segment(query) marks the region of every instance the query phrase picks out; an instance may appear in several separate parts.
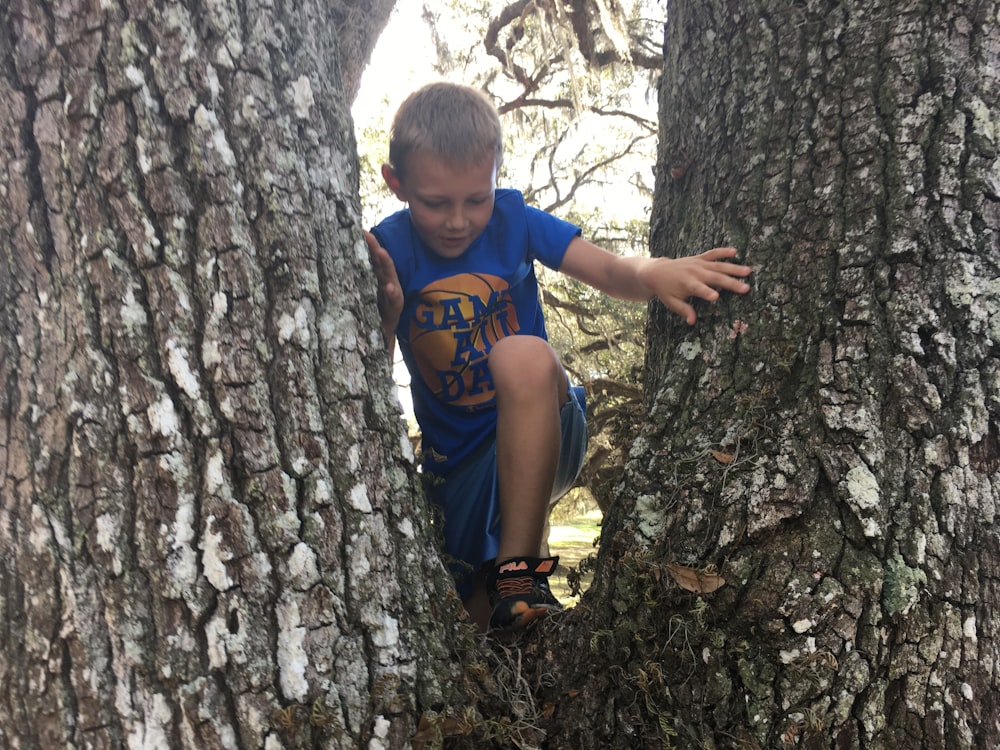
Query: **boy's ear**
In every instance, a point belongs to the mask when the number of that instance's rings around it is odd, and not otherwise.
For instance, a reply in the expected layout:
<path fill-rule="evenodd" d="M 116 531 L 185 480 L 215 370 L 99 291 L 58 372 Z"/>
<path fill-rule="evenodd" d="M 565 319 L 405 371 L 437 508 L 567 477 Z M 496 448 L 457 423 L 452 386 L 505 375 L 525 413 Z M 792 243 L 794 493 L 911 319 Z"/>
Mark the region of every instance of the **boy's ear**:
<path fill-rule="evenodd" d="M 381 172 L 384 182 L 393 194 L 401 201 L 406 202 L 401 182 L 395 170 L 388 164 L 383 164 L 381 168 Z"/>

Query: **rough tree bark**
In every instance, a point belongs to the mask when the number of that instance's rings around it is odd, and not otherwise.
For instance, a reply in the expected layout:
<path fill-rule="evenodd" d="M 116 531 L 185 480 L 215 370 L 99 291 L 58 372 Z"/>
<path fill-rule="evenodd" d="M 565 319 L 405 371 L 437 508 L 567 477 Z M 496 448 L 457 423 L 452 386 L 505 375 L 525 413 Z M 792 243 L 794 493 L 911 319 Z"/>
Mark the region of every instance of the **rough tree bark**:
<path fill-rule="evenodd" d="M 359 222 L 356 153 L 328 2 L 212 2 L 193 10 L 186 3 L 11 0 L 0 12 L 0 636 L 0 746 L 11 748 L 163 748 L 400 747 L 412 733 L 417 713 L 438 703 L 457 705 L 455 610 L 409 467 L 405 432 L 393 403 Z"/>
<path fill-rule="evenodd" d="M 917 3 L 750 2 L 671 3 L 661 90 L 661 146 L 651 239 L 653 254 L 677 255 L 724 243 L 738 245 L 756 270 L 751 296 L 725 299 L 689 332 L 658 306 L 653 309 L 647 360 L 648 419 L 632 446 L 617 506 L 607 515 L 594 586 L 561 628 L 570 644 L 590 632 L 590 647 L 569 666 L 552 663 L 557 726 L 549 732 L 557 747 L 814 748 L 992 748 L 1000 745 L 1000 529 L 998 525 L 1000 382 L 1000 8 L 996 2 Z M 699 581 L 671 563 L 705 571 Z M 711 595 L 714 570 L 727 582 Z"/>
<path fill-rule="evenodd" d="M 11 747 L 403 747 L 419 712 L 437 705 L 460 717 L 470 671 L 459 675 L 450 585 L 433 552 L 389 387 L 357 225 L 354 146 L 336 59 L 336 15 L 325 2 L 204 4 L 196 17 L 182 4 L 12 1 L 0 27 L 0 650 L 0 742 Z M 442 733 L 502 736 L 559 748 L 724 747 L 950 748 L 998 744 L 998 496 L 1000 140 L 998 5 L 995 1 L 900 9 L 886 2 L 672 4 L 661 96 L 662 137 L 652 250 L 671 255 L 732 241 L 757 268 L 752 296 L 725 300 L 689 332 L 654 306 L 648 360 L 648 420 L 635 442 L 616 506 L 609 512 L 594 586 L 580 605 L 519 643 L 506 678 L 542 701 L 503 688 L 510 716 L 436 725 Z"/>

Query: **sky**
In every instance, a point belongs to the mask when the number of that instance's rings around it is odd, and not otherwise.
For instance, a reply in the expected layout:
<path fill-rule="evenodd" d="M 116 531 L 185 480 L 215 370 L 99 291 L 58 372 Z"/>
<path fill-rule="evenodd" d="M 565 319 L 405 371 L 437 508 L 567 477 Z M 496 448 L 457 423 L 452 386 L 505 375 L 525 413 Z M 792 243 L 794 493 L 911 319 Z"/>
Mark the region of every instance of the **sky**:
<path fill-rule="evenodd" d="M 426 82 L 439 78 L 434 72 L 432 66 L 434 51 L 429 29 L 421 17 L 423 0 L 397 0 L 389 21 L 378 41 L 371 57 L 370 62 L 363 74 L 359 91 L 352 110 L 356 123 L 366 123 L 384 111 L 394 112 L 397 106 L 408 93 Z"/>

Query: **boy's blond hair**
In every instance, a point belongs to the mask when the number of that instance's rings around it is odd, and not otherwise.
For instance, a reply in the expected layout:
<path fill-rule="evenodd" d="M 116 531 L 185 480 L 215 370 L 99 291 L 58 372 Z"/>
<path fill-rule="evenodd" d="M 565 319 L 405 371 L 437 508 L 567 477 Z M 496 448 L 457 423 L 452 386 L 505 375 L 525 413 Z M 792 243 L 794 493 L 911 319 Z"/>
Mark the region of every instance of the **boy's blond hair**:
<path fill-rule="evenodd" d="M 400 106 L 394 117 L 390 134 L 389 163 L 401 180 L 405 178 L 408 157 L 413 153 L 421 151 L 441 160 L 454 167 L 474 166 L 492 155 L 499 170 L 503 156 L 502 130 L 498 113 L 492 102 L 481 92 L 473 87 L 445 82 L 436 82 L 424 86 L 409 95 Z"/>

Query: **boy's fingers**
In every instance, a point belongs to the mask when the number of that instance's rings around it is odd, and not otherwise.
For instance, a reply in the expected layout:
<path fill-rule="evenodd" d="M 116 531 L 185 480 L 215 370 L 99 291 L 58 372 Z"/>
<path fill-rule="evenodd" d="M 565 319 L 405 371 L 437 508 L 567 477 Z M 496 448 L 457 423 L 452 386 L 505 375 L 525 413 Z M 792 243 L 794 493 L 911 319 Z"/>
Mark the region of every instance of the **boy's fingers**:
<path fill-rule="evenodd" d="M 711 260 L 722 258 L 734 257 L 737 253 L 736 248 L 730 247 L 721 247 L 717 248 L 714 248 L 703 253 L 703 256 Z"/>
<path fill-rule="evenodd" d="M 702 254 L 702 258 L 715 264 L 736 256 L 738 252 L 735 248 L 729 247 L 715 248 Z M 724 273 L 735 276 L 745 276 L 752 273 L 752 268 L 748 266 L 740 264 L 723 263 Z"/>
<path fill-rule="evenodd" d="M 686 321 L 689 325 L 693 325 L 696 319 L 696 315 L 693 307 L 683 299 L 675 297 L 670 297 L 662 300 L 666 307 Z"/>
<path fill-rule="evenodd" d="M 741 294 L 748 292 L 750 290 L 750 286 L 744 282 L 739 277 L 723 276 L 718 281 L 717 287 Z"/>

